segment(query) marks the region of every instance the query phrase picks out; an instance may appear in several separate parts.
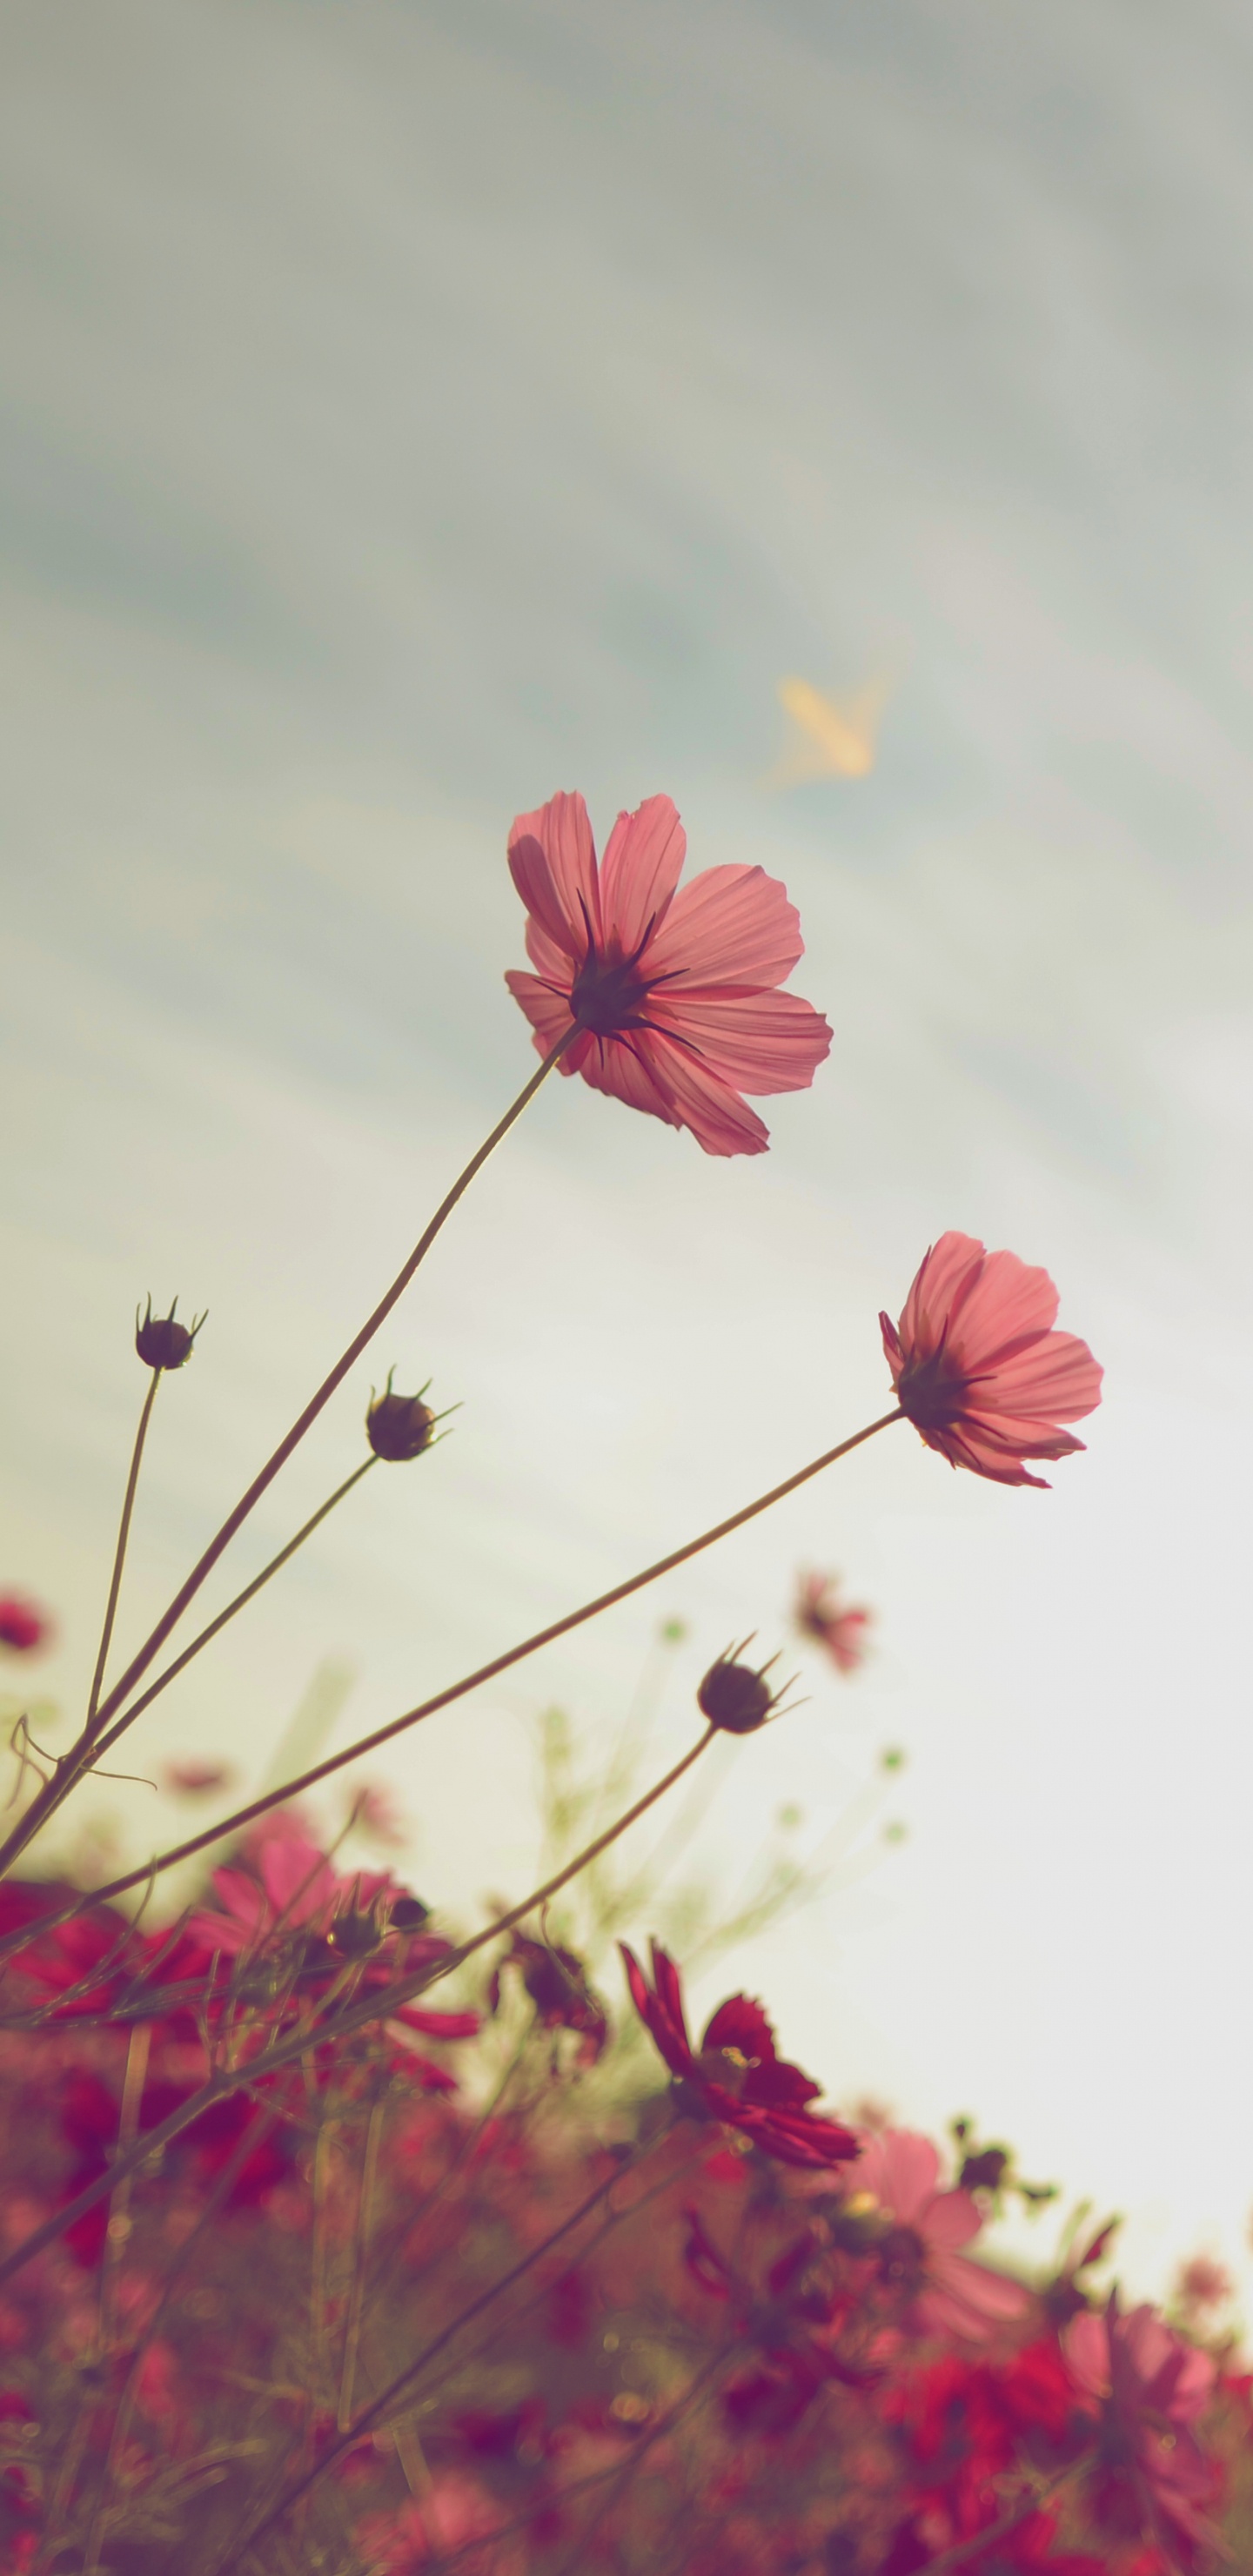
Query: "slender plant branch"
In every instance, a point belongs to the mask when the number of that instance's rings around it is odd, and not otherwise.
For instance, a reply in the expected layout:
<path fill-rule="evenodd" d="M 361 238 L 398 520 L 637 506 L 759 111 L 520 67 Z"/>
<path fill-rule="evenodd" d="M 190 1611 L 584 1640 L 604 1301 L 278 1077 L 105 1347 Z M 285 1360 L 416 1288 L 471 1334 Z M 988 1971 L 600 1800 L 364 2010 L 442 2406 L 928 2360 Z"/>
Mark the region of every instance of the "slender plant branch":
<path fill-rule="evenodd" d="M 147 1432 L 162 1372 L 155 1368 L 152 1373 L 139 1420 L 123 1502 L 109 1592 L 88 1703 L 84 1734 L 91 1739 L 98 1727 L 97 1711 L 116 1614 L 140 1469 Z"/>
<path fill-rule="evenodd" d="M 117 2462 L 130 2427 L 144 2362 L 174 2296 L 177 2284 L 199 2242 L 232 2192 L 246 2163 L 273 2124 L 274 2114 L 263 2105 L 243 2133 L 218 2176 L 191 2231 L 172 2258 L 164 2274 L 160 2298 L 145 2327 L 132 2359 L 116 2412 L 84 2558 L 83 2576 L 97 2576 Z"/>
<path fill-rule="evenodd" d="M 136 1701 L 129 1706 L 95 1745 L 95 1754 L 103 1754 L 234 1617 L 239 1614 L 292 1557 L 347 1494 L 380 1462 L 373 1451 L 325 1500 L 284 1547 L 263 1568 L 196 1637 Z"/>
<path fill-rule="evenodd" d="M 148 1863 L 92 1892 L 83 1904 L 109 1901 L 190 1857 L 377 1748 L 652 1583 L 739 1528 L 904 1416 L 895 1408 L 721 1522 L 603 1594 L 551 1624 L 401 1716 Z M 47 1931 L 78 1909 L 76 1904 L 63 1915 L 44 1918 L 38 1929 Z M 0 1957 L 31 1935 L 25 1931 L 0 1947 Z"/>
<path fill-rule="evenodd" d="M 461 1944 L 386 1987 L 377 1988 L 326 2021 L 306 2023 L 253 2058 L 211 2076 L 203 2087 L 115 2160 L 106 2171 L 34 2231 L 0 2266 L 0 2283 L 16 2272 L 115 2188 L 133 2170 L 171 2142 L 213 2105 L 242 2089 L 249 2089 L 330 2041 L 337 2042 L 372 2023 L 385 2019 L 547 1902 L 685 1775 L 713 1739 L 715 1730 L 709 1727 L 682 1759 L 589 1846 L 525 1899 Z"/>
<path fill-rule="evenodd" d="M 513 1126 L 579 1030 L 577 1021 L 548 1055 L 449 1190 L 393 1282 L 198 1559 L 184 1583 L 105 1700 L 92 1713 L 97 1731 L 117 1714 L 136 1682 L 142 1677 L 224 1551 L 402 1295 L 446 1221 L 484 1163 Z M 40 1793 L 0 1849 L 1 1876 L 71 1789 L 78 1774 L 76 1745 L 44 1792 Z"/>
<path fill-rule="evenodd" d="M 414 2359 L 385 2386 L 316 2461 L 291 2480 L 261 2520 L 235 2538 L 213 2570 L 213 2576 L 221 2576 L 277 2524 L 345 2453 L 385 2420 L 387 2414 L 465 2327 L 469 2326 L 582 2223 L 630 2168 L 619 2165 L 539 2244 L 531 2248 L 518 2262 L 442 2328 Z M 631 2159 L 634 2166 L 656 2141 L 651 2141 Z"/>
<path fill-rule="evenodd" d="M 36 1820 L 33 1805 L 23 1822 L 30 1824 L 29 1840 L 68 1795 L 78 1779 L 95 1769 L 98 1762 L 141 1713 L 173 1682 L 209 1642 L 242 1610 L 293 1555 L 351 1489 L 380 1461 L 373 1452 L 342 1482 L 294 1536 L 152 1684 L 103 1735 L 81 1736 L 77 1745 L 61 1761 L 39 1797 L 46 1800 Z M 46 1794 L 55 1788 L 55 1798 Z"/>

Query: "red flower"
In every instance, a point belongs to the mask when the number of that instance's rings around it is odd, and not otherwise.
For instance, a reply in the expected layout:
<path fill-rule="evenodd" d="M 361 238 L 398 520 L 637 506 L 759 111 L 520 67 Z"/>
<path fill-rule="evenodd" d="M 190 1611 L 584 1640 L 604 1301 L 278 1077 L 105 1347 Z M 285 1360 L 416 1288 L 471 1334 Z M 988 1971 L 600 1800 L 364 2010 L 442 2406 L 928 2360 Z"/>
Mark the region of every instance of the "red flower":
<path fill-rule="evenodd" d="M 541 810 L 515 818 L 509 841 L 509 868 L 529 914 L 525 941 L 535 973 L 510 972 L 505 979 L 536 1032 L 536 1050 L 545 1055 L 574 1027 L 579 1031 L 562 1058 L 560 1069 L 674 1126 L 687 1127 L 707 1152 L 721 1156 L 765 1151 L 769 1132 L 740 1096 L 807 1088 L 830 1047 L 830 1025 L 806 1001 L 777 990 L 803 953 L 798 917 L 782 885 L 755 866 L 728 865 L 706 871 L 676 892 L 687 843 L 672 800 L 657 795 L 618 819 L 599 865 L 584 800 L 577 794 L 558 794 Z"/>
<path fill-rule="evenodd" d="M 0 1645 L 16 1653 L 31 1653 L 50 1641 L 53 1624 L 48 1614 L 28 1598 L 17 1594 L 0 1594 Z"/>
<path fill-rule="evenodd" d="M 1100 1400 L 1102 1371 L 1082 1339 L 1052 1329 L 1060 1300 L 1049 1275 L 1005 1251 L 989 1254 L 976 1239 L 949 1231 L 926 1253 L 896 1327 L 881 1313 L 882 1338 L 901 1407 L 928 1445 L 957 1465 L 1004 1484 L 1041 1486 L 1047 1481 L 1027 1474 L 1024 1459 L 1059 1459 L 1085 1446 L 1057 1425 L 1092 1412 Z"/>
<path fill-rule="evenodd" d="M 864 1607 L 846 1606 L 841 1599 L 839 1580 L 835 1576 L 808 1572 L 800 1577 L 795 1616 L 796 1624 L 801 1632 L 822 1646 L 841 1673 L 847 1675 L 857 1670 L 867 1654 L 867 1633 L 873 1614 Z"/>
<path fill-rule="evenodd" d="M 652 1990 L 630 1948 L 620 1944 L 633 2000 L 670 2072 L 688 2087 L 700 2112 L 737 2129 L 767 2153 L 789 2163 L 812 2167 L 834 2164 L 858 2155 L 858 2140 L 840 2123 L 810 2114 L 808 2107 L 822 2089 L 798 2068 L 778 2058 L 772 2028 L 760 2004 L 741 1994 L 720 2005 L 705 2030 L 699 2055 L 693 2051 L 687 2033 L 679 1973 L 665 1950 L 655 1941 L 650 1945 L 654 1984 Z"/>

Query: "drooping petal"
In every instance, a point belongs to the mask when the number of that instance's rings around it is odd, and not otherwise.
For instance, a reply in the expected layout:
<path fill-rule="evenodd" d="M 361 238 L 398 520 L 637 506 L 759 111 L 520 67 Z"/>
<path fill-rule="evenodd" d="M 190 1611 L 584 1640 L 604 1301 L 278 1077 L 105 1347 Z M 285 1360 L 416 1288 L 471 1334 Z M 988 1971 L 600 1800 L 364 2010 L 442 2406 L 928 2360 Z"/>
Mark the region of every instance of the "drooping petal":
<path fill-rule="evenodd" d="M 585 803 L 580 794 L 561 792 L 536 811 L 516 817 L 510 831 L 508 849 L 510 872 L 523 901 L 564 955 L 577 964 L 586 955 L 589 937 L 599 942 L 601 935 L 600 900 L 594 841 Z"/>
<path fill-rule="evenodd" d="M 804 952 L 798 915 L 783 886 L 758 866 L 728 864 L 703 871 L 676 895 L 642 962 L 650 980 L 664 975 L 673 986 L 733 983 L 754 987 L 775 986 L 784 980 Z"/>
<path fill-rule="evenodd" d="M 970 1373 L 971 1403 L 976 1408 L 986 1405 L 1005 1415 L 1028 1417 L 1047 1423 L 1080 1419 L 1095 1410 L 1100 1401 L 1103 1370 L 1082 1338 L 1054 1330 L 1010 1359 L 983 1364 Z"/>
<path fill-rule="evenodd" d="M 578 1057 L 577 1068 L 591 1086 L 627 1105 L 677 1127 L 682 1123 L 648 1060 L 644 1033 L 604 1038 L 588 1033 L 562 1059 L 563 1070 L 573 1056 Z"/>
<path fill-rule="evenodd" d="M 768 1148 L 769 1130 L 739 1096 L 676 1042 L 657 1031 L 640 1032 L 639 1047 L 658 1090 L 667 1101 L 672 1124 L 687 1126 L 707 1153 L 719 1156 L 763 1152 Z"/>
<path fill-rule="evenodd" d="M 650 1943 L 650 1952 L 656 1996 L 669 2024 L 680 2041 L 689 2067 L 692 2061 L 679 1971 L 668 1953 L 654 1938 Z"/>
<path fill-rule="evenodd" d="M 567 996 L 523 970 L 507 970 L 504 981 L 530 1022 L 534 1033 L 537 1052 L 546 1056 L 569 1030 L 573 1017 Z M 578 1056 L 579 1044 L 577 1040 L 562 1058 L 560 1069 L 568 1074 L 580 1068 L 571 1058 Z"/>
<path fill-rule="evenodd" d="M 929 2283 L 918 2303 L 920 2324 L 933 2331 L 951 2331 L 977 2342 L 985 2339 L 1000 2327 L 1021 2320 L 1031 2308 L 1031 2294 L 1025 2285 L 963 2255 L 939 2253 L 928 2259 Z"/>
<path fill-rule="evenodd" d="M 649 1025 L 694 1049 L 708 1072 L 732 1089 L 758 1096 L 810 1087 L 817 1067 L 828 1055 L 833 1034 L 826 1019 L 799 996 L 769 988 L 758 991 L 728 988 L 713 991 L 675 987 L 650 992 L 647 1008 Z"/>
<path fill-rule="evenodd" d="M 624 957 L 636 954 L 652 924 L 658 930 L 674 897 L 686 850 L 686 836 L 672 799 L 660 794 L 645 800 L 633 813 L 620 812 L 600 864 L 601 920 L 605 941 L 615 943 Z"/>

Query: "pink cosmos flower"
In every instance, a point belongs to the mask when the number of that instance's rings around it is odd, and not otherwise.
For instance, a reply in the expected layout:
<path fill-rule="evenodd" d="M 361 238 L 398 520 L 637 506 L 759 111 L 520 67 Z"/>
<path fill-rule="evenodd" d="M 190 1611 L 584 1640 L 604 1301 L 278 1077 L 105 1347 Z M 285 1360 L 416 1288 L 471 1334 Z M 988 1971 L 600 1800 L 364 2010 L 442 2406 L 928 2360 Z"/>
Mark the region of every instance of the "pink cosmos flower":
<path fill-rule="evenodd" d="M 951 2333 L 970 2341 L 983 2341 L 1027 2313 L 1031 2297 L 1022 2285 L 969 2258 L 960 2250 L 977 2236 L 984 2220 L 970 2193 L 940 2186 L 940 2160 L 934 2144 L 921 2134 L 888 2128 L 868 2137 L 846 2187 L 859 2209 L 872 2207 L 893 2225 L 876 2249 L 881 2266 L 909 2296 L 909 2322 L 919 2333 Z"/>
<path fill-rule="evenodd" d="M 1168 2533 L 1192 2543 L 1212 2545 L 1217 2537 L 1199 2508 L 1215 2496 L 1217 2475 L 1197 2440 L 1195 2427 L 1210 2398 L 1216 2375 L 1213 2357 L 1177 2336 L 1147 2304 L 1121 2314 L 1115 2290 L 1103 2315 L 1089 2310 L 1073 2319 L 1062 2337 L 1065 2357 L 1085 2410 L 1101 2417 L 1100 2451 L 1105 2473 L 1106 2513 L 1117 2512 L 1119 2489 L 1131 2488 L 1145 2521 L 1168 2525 Z"/>
<path fill-rule="evenodd" d="M 446 1940 L 423 1931 L 428 1910 L 385 1871 L 338 1874 L 292 1816 L 278 1812 L 269 1830 L 249 1844 L 251 1870 L 225 1866 L 212 1873 L 214 1905 L 191 1915 L 186 1934 L 207 1955 L 230 1957 L 264 1950 L 270 1941 L 303 1936 L 303 1974 L 314 1979 L 337 1976 L 347 1963 L 355 1963 L 365 1986 L 380 1986 L 448 1950 Z M 397 2005 L 391 2018 L 412 2030 L 446 2040 L 474 2036 L 480 2026 L 478 2013 L 440 2011 L 409 2003 Z"/>
<path fill-rule="evenodd" d="M 822 2089 L 801 2070 L 778 2056 L 772 2027 L 760 2004 L 741 1994 L 720 2005 L 705 2030 L 698 2055 L 688 2037 L 679 1973 L 665 1949 L 652 1942 L 653 1988 L 629 1948 L 620 1943 L 633 2001 L 670 2072 L 688 2087 L 690 2101 L 702 2113 L 732 2126 L 768 2154 L 784 2162 L 807 2167 L 827 2166 L 857 2155 L 857 2140 L 845 2126 L 811 2113 L 808 2107 Z"/>
<path fill-rule="evenodd" d="M 0 1595 L 0 1645 L 16 1653 L 33 1652 L 48 1642 L 52 1632 L 52 1622 L 47 1613 L 28 1598 L 15 1594 Z"/>
<path fill-rule="evenodd" d="M 866 1657 L 872 1614 L 868 1609 L 844 1604 L 837 1576 L 808 1572 L 800 1577 L 795 1615 L 796 1626 L 807 1636 L 823 1647 L 839 1671 L 847 1676 L 857 1670 Z"/>
<path fill-rule="evenodd" d="M 687 844 L 677 810 L 665 795 L 649 798 L 632 814 L 620 814 L 599 865 L 585 803 L 579 794 L 559 794 L 540 810 L 516 817 L 509 839 L 509 868 L 527 909 L 526 946 L 535 973 L 509 972 L 505 981 L 534 1028 L 536 1049 L 546 1056 L 573 1028 L 578 1031 L 561 1060 L 561 1069 L 673 1126 L 687 1127 L 708 1153 L 722 1156 L 765 1151 L 769 1131 L 741 1097 L 808 1087 L 832 1040 L 829 1024 L 809 1003 L 778 989 L 804 952 L 797 914 L 782 885 L 757 867 L 726 865 L 707 870 L 676 892 Z"/>
<path fill-rule="evenodd" d="M 1083 1340 L 1052 1329 L 1060 1299 L 1046 1271 L 1029 1267 L 1007 1250 L 989 1254 L 980 1241 L 949 1231 L 925 1255 L 896 1327 L 881 1313 L 883 1342 L 901 1407 L 928 1445 L 957 1465 L 1005 1484 L 1043 1486 L 1047 1482 L 1026 1472 L 1025 1459 L 1058 1459 L 1085 1446 L 1057 1425 L 1087 1415 L 1098 1405 L 1103 1372 Z"/>

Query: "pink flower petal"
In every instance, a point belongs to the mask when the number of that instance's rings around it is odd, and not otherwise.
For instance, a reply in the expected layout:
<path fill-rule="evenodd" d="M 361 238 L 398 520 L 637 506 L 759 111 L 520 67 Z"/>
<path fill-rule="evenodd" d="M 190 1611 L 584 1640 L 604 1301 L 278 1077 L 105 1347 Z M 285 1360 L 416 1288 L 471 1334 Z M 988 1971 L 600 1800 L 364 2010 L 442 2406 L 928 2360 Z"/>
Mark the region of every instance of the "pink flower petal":
<path fill-rule="evenodd" d="M 669 798 L 661 794 L 645 800 L 634 813 L 619 813 L 600 865 L 601 915 L 604 925 L 611 925 L 623 955 L 632 955 L 640 948 L 651 925 L 659 929 L 674 896 L 686 851 L 686 837 L 676 808 Z"/>
<path fill-rule="evenodd" d="M 804 952 L 799 917 L 782 884 L 757 866 L 727 864 L 701 872 L 673 898 L 664 926 L 650 943 L 646 960 L 649 977 L 664 975 L 670 987 L 732 983 L 754 988 L 775 986 L 785 980 Z"/>
<path fill-rule="evenodd" d="M 766 1151 L 770 1132 L 752 1110 L 714 1073 L 667 1036 L 649 1031 L 641 1042 L 655 1083 L 668 1101 L 673 1123 L 688 1127 L 709 1154 L 721 1156 Z"/>
<path fill-rule="evenodd" d="M 511 874 L 523 901 L 564 955 L 577 963 L 586 953 L 588 936 L 601 937 L 601 911 L 594 842 L 586 806 L 580 794 L 559 793 L 539 810 L 516 817 L 509 836 L 508 858 Z"/>
<path fill-rule="evenodd" d="M 674 988 L 664 988 L 650 995 L 647 1013 L 651 1027 L 695 1048 L 708 1072 L 735 1090 L 758 1095 L 808 1088 L 816 1069 L 829 1053 L 832 1033 L 827 1021 L 799 996 L 767 988 L 754 994 Z"/>

